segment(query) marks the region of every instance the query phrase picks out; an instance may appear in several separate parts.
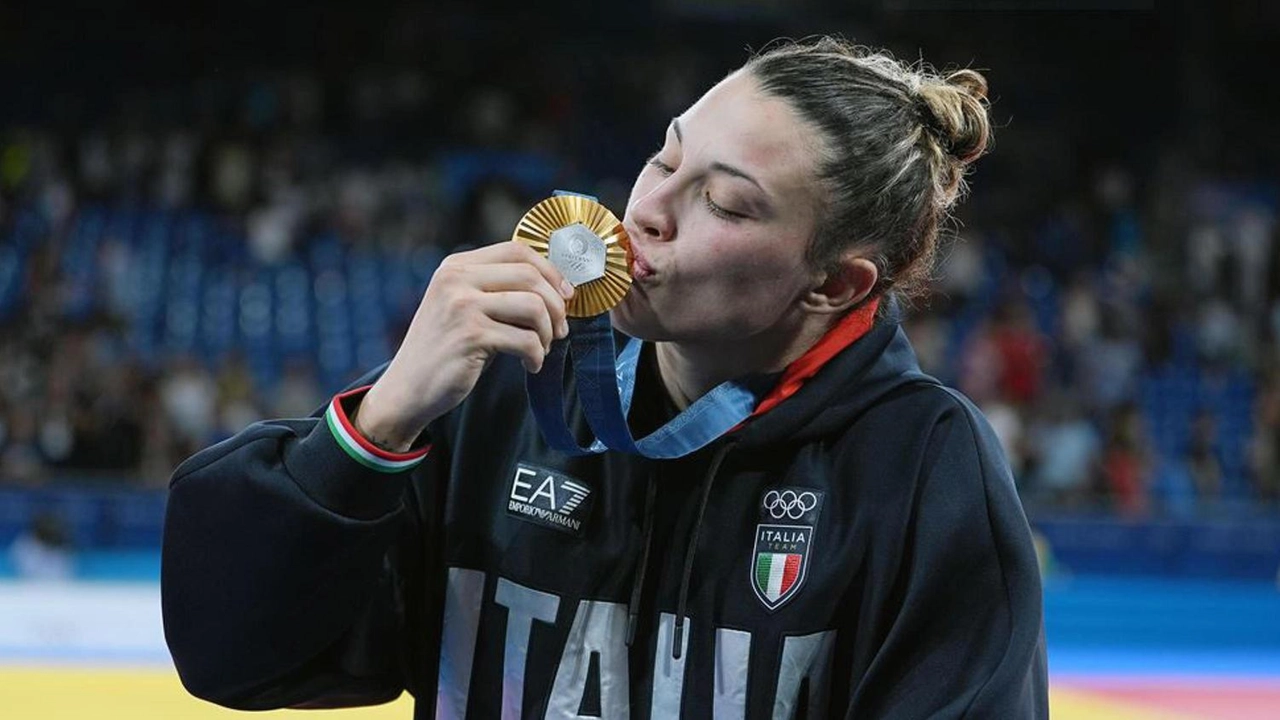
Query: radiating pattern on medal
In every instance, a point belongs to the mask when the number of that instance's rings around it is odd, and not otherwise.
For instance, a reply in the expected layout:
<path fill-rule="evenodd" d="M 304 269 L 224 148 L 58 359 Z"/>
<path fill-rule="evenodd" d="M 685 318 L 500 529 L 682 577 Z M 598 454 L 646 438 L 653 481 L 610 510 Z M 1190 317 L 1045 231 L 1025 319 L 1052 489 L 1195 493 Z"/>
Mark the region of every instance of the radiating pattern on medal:
<path fill-rule="evenodd" d="M 567 314 L 572 317 L 590 317 L 604 313 L 616 305 L 631 287 L 629 240 L 619 219 L 601 204 L 589 198 L 576 195 L 559 195 L 538 203 L 519 221 L 512 240 L 528 245 L 550 259 L 570 282 L 575 285 L 575 296 L 567 302 Z"/>

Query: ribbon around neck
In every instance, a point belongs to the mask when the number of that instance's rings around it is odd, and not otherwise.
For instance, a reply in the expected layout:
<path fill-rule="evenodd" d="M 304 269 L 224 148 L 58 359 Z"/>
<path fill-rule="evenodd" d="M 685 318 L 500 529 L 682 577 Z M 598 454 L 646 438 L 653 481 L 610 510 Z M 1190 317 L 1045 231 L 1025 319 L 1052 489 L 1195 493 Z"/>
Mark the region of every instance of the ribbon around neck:
<path fill-rule="evenodd" d="M 588 318 L 571 318 L 568 339 L 555 341 L 539 373 L 527 375 L 526 386 L 532 410 L 546 442 L 557 450 L 571 456 L 589 455 L 614 450 L 656 459 L 672 459 L 693 453 L 731 430 L 749 417 L 766 389 L 767 376 L 750 377 L 722 383 L 658 429 L 638 440 L 633 437 L 626 419 L 632 403 L 642 342 L 630 337 L 615 360 L 616 345 L 608 314 Z M 580 445 L 565 421 L 564 366 L 570 355 L 572 360 L 579 402 L 595 438 L 587 446 Z"/>

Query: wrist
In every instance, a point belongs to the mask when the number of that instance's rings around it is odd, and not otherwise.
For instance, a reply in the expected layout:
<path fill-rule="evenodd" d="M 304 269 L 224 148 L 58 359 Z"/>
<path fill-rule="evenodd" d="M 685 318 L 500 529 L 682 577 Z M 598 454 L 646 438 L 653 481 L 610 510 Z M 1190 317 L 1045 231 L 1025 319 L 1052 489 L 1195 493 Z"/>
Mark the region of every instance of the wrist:
<path fill-rule="evenodd" d="M 383 394 L 379 392 L 379 387 L 376 383 L 350 412 L 350 421 L 357 431 L 372 444 L 385 451 L 393 453 L 404 453 L 409 452 L 426 427 L 427 422 L 414 420 L 387 400 Z"/>

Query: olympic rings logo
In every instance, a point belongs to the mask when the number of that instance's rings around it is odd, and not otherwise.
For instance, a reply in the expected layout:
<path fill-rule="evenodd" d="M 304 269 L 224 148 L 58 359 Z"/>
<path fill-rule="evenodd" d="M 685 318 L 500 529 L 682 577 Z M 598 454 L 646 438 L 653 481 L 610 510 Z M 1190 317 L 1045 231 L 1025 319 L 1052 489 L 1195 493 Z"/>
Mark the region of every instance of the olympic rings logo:
<path fill-rule="evenodd" d="M 765 494 L 762 500 L 762 507 L 775 519 L 787 518 L 797 520 L 816 507 L 818 500 L 815 493 L 807 491 L 797 493 L 790 489 L 781 491 L 771 490 Z"/>

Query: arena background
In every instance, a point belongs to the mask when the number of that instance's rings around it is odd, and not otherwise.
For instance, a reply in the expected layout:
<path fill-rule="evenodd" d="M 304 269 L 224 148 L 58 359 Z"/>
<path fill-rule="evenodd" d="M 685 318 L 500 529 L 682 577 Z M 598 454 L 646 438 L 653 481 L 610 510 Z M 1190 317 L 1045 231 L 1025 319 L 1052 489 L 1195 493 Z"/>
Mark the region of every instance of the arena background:
<path fill-rule="evenodd" d="M 224 3 L 207 9 L 175 3 L 149 10 L 65 5 L 0 6 L 0 550 L 0 718 L 210 718 L 236 715 L 186 696 L 174 676 L 160 629 L 157 577 L 166 477 L 180 459 L 259 417 L 307 413 L 360 371 L 389 358 L 442 254 L 507 238 L 520 212 L 558 186 L 589 190 L 620 211 L 632 179 L 672 115 L 770 38 L 831 32 L 944 67 L 973 66 L 988 74 L 997 141 L 978 167 L 934 296 L 913 313 L 907 328 L 926 368 L 976 399 L 1001 434 L 1042 550 L 1055 718 L 1280 718 L 1280 354 L 1280 241 L 1280 98 L 1275 81 L 1280 12 L 1266 2 L 1000 1 L 643 0 L 603 6 L 577 1 L 506 11 L 466 3 L 313 3 L 299 10 Z M 322 713 L 349 718 L 410 718 L 409 697 L 385 707 Z"/>

